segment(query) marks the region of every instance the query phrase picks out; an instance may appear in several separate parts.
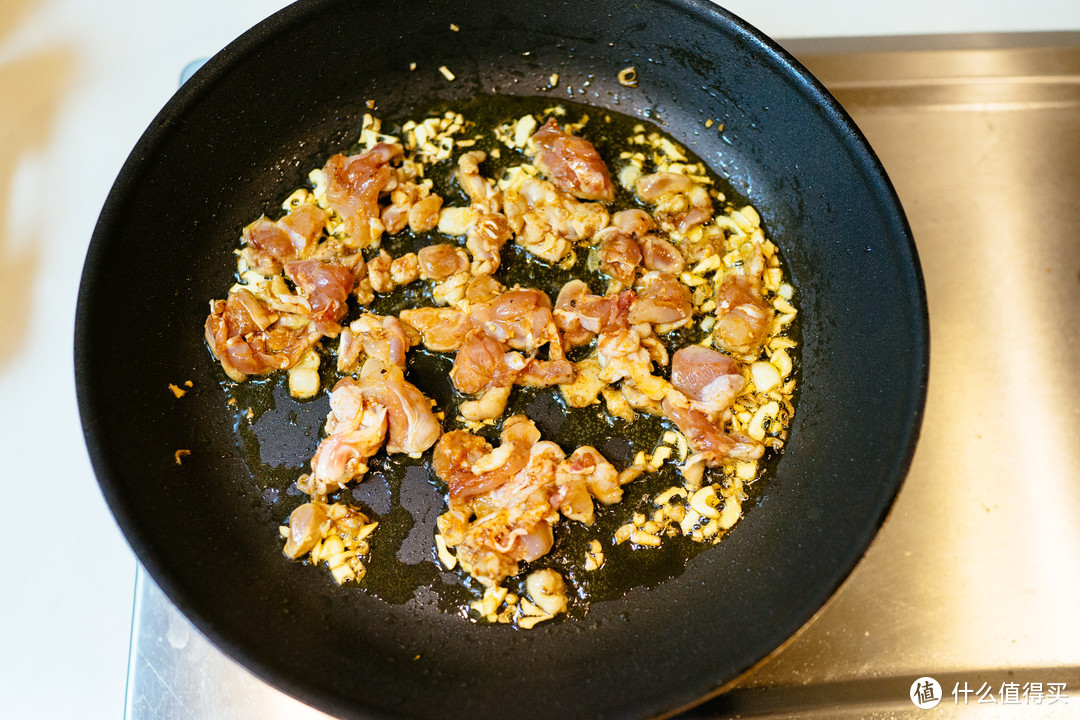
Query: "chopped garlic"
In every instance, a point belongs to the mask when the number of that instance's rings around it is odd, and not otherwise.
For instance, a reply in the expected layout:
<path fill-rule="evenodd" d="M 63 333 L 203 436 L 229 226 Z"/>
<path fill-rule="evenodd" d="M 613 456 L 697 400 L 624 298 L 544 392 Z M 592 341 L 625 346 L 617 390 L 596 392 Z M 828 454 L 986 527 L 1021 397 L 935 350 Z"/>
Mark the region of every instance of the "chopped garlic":
<path fill-rule="evenodd" d="M 719 518 L 720 514 L 716 507 L 719 501 L 716 494 L 716 487 L 711 485 L 702 487 L 691 496 L 690 501 L 690 507 L 696 512 L 702 516 L 712 518 Z"/>
<path fill-rule="evenodd" d="M 741 503 L 737 497 L 733 496 L 729 497 L 725 497 L 724 505 L 717 522 L 721 530 L 727 530 L 734 526 L 741 514 Z"/>
<path fill-rule="evenodd" d="M 773 297 L 772 306 L 782 313 L 786 313 L 794 315 L 797 311 L 786 299 L 781 296 Z"/>
<path fill-rule="evenodd" d="M 735 464 L 735 477 L 742 481 L 749 482 L 754 480 L 757 472 L 757 461 L 740 461 Z"/>
<path fill-rule="evenodd" d="M 680 523 L 680 527 L 684 535 L 689 535 L 701 518 L 700 514 L 691 508 Z"/>
<path fill-rule="evenodd" d="M 700 275 L 717 270 L 721 267 L 721 259 L 718 254 L 714 253 L 699 262 L 691 271 L 692 275 Z"/>
<path fill-rule="evenodd" d="M 781 373 L 774 364 L 764 361 L 756 361 L 751 366 L 751 375 L 755 389 L 759 392 L 765 392 L 777 386 L 781 383 Z"/>
<path fill-rule="evenodd" d="M 319 392 L 320 386 L 319 372 L 320 356 L 314 349 L 309 348 L 297 363 L 288 372 L 288 380 L 290 393 L 294 398 L 305 399 L 313 397 Z"/>
<path fill-rule="evenodd" d="M 752 438 L 759 441 L 763 440 L 765 436 L 764 422 L 767 420 L 775 419 L 779 412 L 779 405 L 774 400 L 759 408 L 754 414 L 747 428 L 747 434 Z"/>
<path fill-rule="evenodd" d="M 682 149 L 677 146 L 666 138 L 660 138 L 660 148 L 667 157 L 677 161 L 681 161 L 685 162 L 687 158 Z"/>
<path fill-rule="evenodd" d="M 567 601 L 565 581 L 559 573 L 551 569 L 542 569 L 529 574 L 526 578 L 525 586 L 531 600 L 549 617 L 566 611 L 568 600 Z"/>
<path fill-rule="evenodd" d="M 453 570 L 458 562 L 458 558 L 446 548 L 446 540 L 442 534 L 435 534 L 435 548 L 438 553 L 438 561 L 443 562 L 443 567 L 449 570 Z"/>
<path fill-rule="evenodd" d="M 649 463 L 652 467 L 657 468 L 672 455 L 672 448 L 668 446 L 660 446 L 655 450 L 650 459 Z"/>
<path fill-rule="evenodd" d="M 658 547 L 662 543 L 661 538 L 653 534 L 640 529 L 636 529 L 631 532 L 630 539 L 633 544 L 641 546 Z"/>
<path fill-rule="evenodd" d="M 594 539 L 590 541 L 589 547 L 586 551 L 585 568 L 588 571 L 594 571 L 599 569 L 604 564 L 604 555 L 600 542 Z"/>
<path fill-rule="evenodd" d="M 632 190 L 636 181 L 642 174 L 642 169 L 640 165 L 632 163 L 623 166 L 618 173 L 619 184 L 623 187 Z"/>
<path fill-rule="evenodd" d="M 525 115 L 518 120 L 514 127 L 513 146 L 519 148 L 525 147 L 527 142 L 532 135 L 536 127 L 537 123 L 535 119 L 532 115 Z"/>
<path fill-rule="evenodd" d="M 781 378 L 786 378 L 792 373 L 792 362 L 790 356 L 785 349 L 781 348 L 774 351 L 771 358 L 771 362 L 777 369 Z"/>

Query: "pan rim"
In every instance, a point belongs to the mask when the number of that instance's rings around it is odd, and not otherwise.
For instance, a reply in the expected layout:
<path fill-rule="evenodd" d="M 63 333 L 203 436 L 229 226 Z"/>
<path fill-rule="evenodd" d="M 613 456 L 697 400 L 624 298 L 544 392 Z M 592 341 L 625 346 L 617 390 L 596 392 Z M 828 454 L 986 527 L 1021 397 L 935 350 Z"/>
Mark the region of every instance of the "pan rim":
<path fill-rule="evenodd" d="M 157 115 L 134 147 L 104 205 L 87 252 L 76 307 L 74 355 L 77 400 L 88 453 L 98 483 L 116 521 L 152 579 L 185 616 L 218 647 L 264 681 L 317 707 L 325 707 L 326 697 L 313 697 L 308 688 L 265 666 L 203 612 L 187 590 L 173 581 L 167 561 L 153 550 L 151 539 L 133 517 L 133 509 L 117 486 L 105 480 L 113 464 L 102 438 L 96 411 L 101 399 L 87 381 L 94 355 L 91 329 L 85 319 L 102 278 L 95 273 L 113 216 L 131 184 L 136 182 L 142 167 L 175 121 L 222 79 L 232 65 L 290 28 L 292 24 L 313 16 L 334 0 L 318 0 L 308 3 L 298 3 L 279 11 L 233 41 L 195 73 Z M 762 49 L 771 62 L 792 71 L 782 74 L 792 79 L 807 99 L 825 110 L 844 137 L 845 146 L 869 164 L 863 170 L 874 177 L 879 201 L 895 211 L 889 214 L 899 223 L 898 234 L 907 239 L 915 287 L 909 295 L 921 329 L 914 366 L 919 372 L 918 380 L 910 385 L 904 402 L 912 411 L 906 414 L 907 424 L 899 433 L 904 438 L 884 475 L 894 479 L 881 496 L 876 519 L 866 529 L 849 561 L 839 567 L 824 600 L 833 596 L 865 554 L 886 519 L 911 464 L 924 414 L 929 373 L 929 317 L 925 294 L 925 285 L 912 232 L 898 197 L 876 154 L 845 110 L 804 67 L 771 40 L 729 12 L 705 0 L 659 0 L 709 23 L 726 23 Z M 775 631 L 791 638 L 820 611 L 820 607 L 805 617 L 791 618 L 792 631 Z M 726 682 L 688 700 L 679 707 L 690 707 L 724 690 Z M 767 657 L 768 653 L 745 666 L 740 675 Z"/>

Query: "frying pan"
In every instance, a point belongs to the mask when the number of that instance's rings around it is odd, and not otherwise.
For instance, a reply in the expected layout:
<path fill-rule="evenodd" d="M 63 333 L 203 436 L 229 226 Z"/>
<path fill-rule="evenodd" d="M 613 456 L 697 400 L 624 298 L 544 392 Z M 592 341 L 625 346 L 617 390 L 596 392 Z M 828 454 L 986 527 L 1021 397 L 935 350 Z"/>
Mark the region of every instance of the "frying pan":
<path fill-rule="evenodd" d="M 908 468 L 922 415 L 928 366 L 928 326 L 923 285 L 909 228 L 888 179 L 858 129 L 813 77 L 770 40 L 728 13 L 702 0 L 536 2 L 529 0 L 375 3 L 321 0 L 287 7 L 226 47 L 181 88 L 137 143 L 108 197 L 90 243 L 78 299 L 75 360 L 79 406 L 89 453 L 103 493 L 141 563 L 176 606 L 213 642 L 260 677 L 313 706 L 344 717 L 648 717 L 674 712 L 713 695 L 776 649 L 819 610 L 857 563 L 883 521 Z M 280 513 L 265 501 L 265 486 L 241 450 L 216 368 L 201 338 L 208 298 L 221 296 L 231 281 L 232 254 L 241 228 L 304 182 L 307 171 L 354 142 L 369 100 L 383 117 L 405 117 L 418 106 L 493 93 L 563 97 L 650 119 L 706 160 L 759 209 L 768 232 L 782 249 L 801 309 L 800 393 L 788 443 L 747 515 L 721 543 L 697 555 L 669 579 L 593 605 L 586 616 L 545 623 L 530 631 L 476 624 L 424 601 L 392 603 L 365 592 L 315 580 L 312 568 L 283 560 L 276 536 Z M 629 65 L 637 69 L 637 88 L 619 85 L 616 74 Z M 167 388 L 188 380 L 194 385 L 180 401 Z M 191 452 L 177 465 L 174 451 Z"/>

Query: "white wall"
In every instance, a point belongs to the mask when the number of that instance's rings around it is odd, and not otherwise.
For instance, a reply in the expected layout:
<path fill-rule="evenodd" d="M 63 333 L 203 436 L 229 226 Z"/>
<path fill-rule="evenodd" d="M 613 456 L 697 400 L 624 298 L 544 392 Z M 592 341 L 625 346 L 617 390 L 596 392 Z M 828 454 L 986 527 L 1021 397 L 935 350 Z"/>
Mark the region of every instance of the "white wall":
<path fill-rule="evenodd" d="M 717 3 L 769 35 L 778 38 L 830 37 L 839 36 L 1005 32 L 1066 30 L 1080 30 L 1080 3 L 1075 0 L 1032 0 L 1025 2 L 998 0 L 978 2 L 974 0 L 890 0 L 886 2 L 879 0 L 726 0 Z"/>

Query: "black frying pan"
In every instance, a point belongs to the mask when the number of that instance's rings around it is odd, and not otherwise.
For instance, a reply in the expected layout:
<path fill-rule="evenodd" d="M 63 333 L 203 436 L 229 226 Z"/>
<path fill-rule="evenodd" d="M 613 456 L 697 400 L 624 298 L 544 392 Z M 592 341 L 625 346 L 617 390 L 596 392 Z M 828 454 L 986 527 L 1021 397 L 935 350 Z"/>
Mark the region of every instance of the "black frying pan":
<path fill-rule="evenodd" d="M 75 359 L 79 405 L 91 458 L 104 495 L 141 562 L 173 602 L 217 645 L 266 680 L 314 706 L 349 717 L 641 717 L 667 713 L 702 700 L 765 657 L 813 616 L 858 562 L 886 515 L 910 462 L 923 408 L 929 353 L 924 291 L 909 228 L 883 170 L 853 123 L 810 75 L 767 38 L 703 0 L 550 3 L 525 0 L 383 3 L 326 0 L 293 5 L 253 29 L 208 62 L 171 100 L 136 146 L 107 200 L 89 248 L 78 301 Z M 364 592 L 313 581 L 315 570 L 283 560 L 275 537 L 278 518 L 240 451 L 201 330 L 209 298 L 224 295 L 240 228 L 302 183 L 308 170 L 355 141 L 360 116 L 373 99 L 382 117 L 403 117 L 420 105 L 496 92 L 572 99 L 652 119 L 707 161 L 755 204 L 784 255 L 802 307 L 801 391 L 788 445 L 754 506 L 724 542 L 698 555 L 670 580 L 593 606 L 586 617 L 545 623 L 530 632 L 474 624 L 423 603 L 391 604 Z M 630 64 L 637 67 L 637 89 L 619 86 L 616 73 Z M 179 403 L 166 386 L 191 379 L 196 387 Z M 705 131 L 705 118 L 722 119 L 724 132 Z M 553 72 L 561 78 L 556 91 L 540 91 Z M 449 67 L 458 79 L 448 83 L 435 68 Z M 181 466 L 173 461 L 178 448 L 192 450 Z"/>

